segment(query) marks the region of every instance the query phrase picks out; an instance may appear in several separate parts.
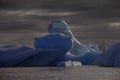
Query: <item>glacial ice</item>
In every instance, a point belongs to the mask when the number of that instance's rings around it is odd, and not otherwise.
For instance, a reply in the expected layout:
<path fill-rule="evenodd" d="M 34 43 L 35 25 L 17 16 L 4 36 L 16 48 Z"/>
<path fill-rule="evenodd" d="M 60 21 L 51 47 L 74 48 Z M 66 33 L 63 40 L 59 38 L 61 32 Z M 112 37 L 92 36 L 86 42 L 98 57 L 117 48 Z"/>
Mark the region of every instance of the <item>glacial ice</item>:
<path fill-rule="evenodd" d="M 99 46 L 100 45 L 88 44 L 90 45 L 85 45 L 78 41 L 73 34 L 70 29 L 68 25 L 65 21 L 61 20 L 55 20 L 51 22 L 48 28 L 48 34 L 44 36 L 39 38 L 35 38 L 35 48 L 30 47 L 25 45 L 1 45 L 0 48 L 0 67 L 7 67 L 28 66 L 26 67 L 33 66 L 49 66 L 68 67 L 73 66 L 88 65 L 96 65 L 112 67 L 120 67 L 120 42 L 114 44 L 110 46 L 103 52 L 100 51 Z"/>

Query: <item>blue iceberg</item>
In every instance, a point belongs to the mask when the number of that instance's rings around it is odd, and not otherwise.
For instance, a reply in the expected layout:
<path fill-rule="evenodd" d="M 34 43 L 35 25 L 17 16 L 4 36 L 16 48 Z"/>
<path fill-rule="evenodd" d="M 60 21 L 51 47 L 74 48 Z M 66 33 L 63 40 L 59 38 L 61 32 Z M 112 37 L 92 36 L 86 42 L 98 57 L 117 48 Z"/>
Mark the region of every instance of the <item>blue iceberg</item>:
<path fill-rule="evenodd" d="M 78 41 L 73 34 L 70 29 L 68 25 L 65 21 L 61 20 L 54 20 L 56 21 L 52 21 L 48 28 L 49 33 L 50 35 L 53 34 L 60 34 L 70 38 L 72 41 L 72 47 L 69 51 L 68 53 L 67 53 L 56 61 L 56 64 L 62 62 L 60 61 L 64 62 L 65 60 L 65 62 L 69 60 L 74 62 L 75 61 L 79 61 L 79 62 L 83 64 L 81 65 L 88 65 L 92 64 L 92 63 L 100 54 L 99 55 L 100 51 L 98 47 L 98 46 L 95 45 L 87 46 Z"/>
<path fill-rule="evenodd" d="M 117 43 L 110 46 L 107 50 L 102 53 L 100 50 L 98 45 L 92 45 L 94 44 L 86 45 L 85 45 L 78 41 L 73 34 L 70 29 L 68 25 L 65 21 L 61 20 L 55 20 L 51 22 L 48 28 L 48 34 L 42 37 L 35 38 L 35 40 L 34 44 L 35 48 L 30 47 L 25 45 L 1 45 L 0 48 L 0 67 L 21 67 L 40 66 L 54 66 L 67 67 L 72 66 L 89 65 L 100 65 L 105 66 L 120 67 L 120 43 Z"/>
<path fill-rule="evenodd" d="M 120 42 L 113 44 L 107 48 L 107 50 L 102 53 L 101 56 L 96 59 L 93 64 L 102 66 L 113 67 L 120 67 Z"/>
<path fill-rule="evenodd" d="M 71 54 L 75 55 L 80 56 L 88 52 L 90 52 L 90 51 L 86 45 L 84 45 L 77 40 L 71 31 L 68 25 L 65 21 L 61 20 L 55 20 L 51 22 L 48 28 L 48 29 L 49 34 L 61 34 L 67 37 L 71 38 L 73 44 L 71 45 L 73 46 L 70 51 L 71 53 Z"/>

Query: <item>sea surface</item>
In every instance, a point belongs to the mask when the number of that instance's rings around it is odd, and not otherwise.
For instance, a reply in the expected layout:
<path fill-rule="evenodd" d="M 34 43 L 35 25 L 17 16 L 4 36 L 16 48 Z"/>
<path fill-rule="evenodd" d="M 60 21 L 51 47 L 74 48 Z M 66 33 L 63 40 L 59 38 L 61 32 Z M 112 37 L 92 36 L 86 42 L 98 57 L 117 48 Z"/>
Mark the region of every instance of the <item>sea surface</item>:
<path fill-rule="evenodd" d="M 120 68 L 112 68 L 93 66 L 79 66 L 77 67 L 20 67 L 4 68 L 0 68 L 0 80 L 120 80 Z"/>

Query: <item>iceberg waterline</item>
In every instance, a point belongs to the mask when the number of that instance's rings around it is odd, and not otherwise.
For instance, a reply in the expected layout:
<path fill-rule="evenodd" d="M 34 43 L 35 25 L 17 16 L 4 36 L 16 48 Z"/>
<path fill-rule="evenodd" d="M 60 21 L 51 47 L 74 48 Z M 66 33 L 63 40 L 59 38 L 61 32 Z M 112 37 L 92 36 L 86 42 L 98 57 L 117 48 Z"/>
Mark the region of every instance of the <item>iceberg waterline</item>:
<path fill-rule="evenodd" d="M 90 65 L 100 65 L 105 66 L 120 67 L 120 43 L 116 43 L 110 46 L 107 50 L 102 53 L 99 48 L 98 45 L 85 45 L 78 41 L 73 34 L 69 28 L 68 24 L 65 21 L 61 20 L 54 20 L 49 24 L 48 29 L 49 34 L 48 34 L 45 36 L 39 38 L 35 38 L 35 48 L 32 48 L 28 46 L 22 45 L 6 45 L 0 46 L 0 67 L 15 67 L 20 66 L 18 67 L 28 66 L 26 67 L 33 66 L 62 66 L 66 67 L 71 66 Z"/>

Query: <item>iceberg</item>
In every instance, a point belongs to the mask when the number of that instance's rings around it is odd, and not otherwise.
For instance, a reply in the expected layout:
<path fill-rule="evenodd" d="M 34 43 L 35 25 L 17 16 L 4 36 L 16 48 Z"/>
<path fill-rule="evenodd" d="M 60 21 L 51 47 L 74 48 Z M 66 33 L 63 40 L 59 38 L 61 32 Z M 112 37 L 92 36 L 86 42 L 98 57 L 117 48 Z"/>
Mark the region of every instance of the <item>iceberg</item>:
<path fill-rule="evenodd" d="M 99 45 L 89 44 L 90 45 L 85 45 L 78 41 L 73 34 L 70 29 L 68 25 L 65 21 L 61 20 L 54 20 L 49 24 L 48 29 L 48 34 L 42 37 L 36 37 L 34 43 L 34 48 L 24 45 L 0 45 L 0 67 L 21 67 L 46 66 L 50 66 L 67 67 L 85 65 L 98 65 L 105 66 L 120 67 L 120 42 L 114 44 L 108 47 L 107 50 L 102 53 L 99 48 Z"/>
<path fill-rule="evenodd" d="M 118 43 L 115 43 L 109 46 L 106 51 L 103 52 L 100 57 L 99 57 L 95 60 L 93 64 L 96 65 L 104 66 L 111 67 L 120 67 L 120 42 L 116 42 Z"/>
<path fill-rule="evenodd" d="M 79 56 L 81 56 L 86 53 L 89 52 L 90 52 L 90 51 L 86 45 L 84 45 L 77 40 L 71 31 L 68 25 L 65 21 L 61 20 L 54 20 L 49 24 L 48 29 L 49 34 L 61 34 L 67 37 L 71 38 L 72 42 L 72 46 L 73 46 L 71 50 L 70 49 L 71 54 Z"/>
<path fill-rule="evenodd" d="M 81 65 L 88 65 L 92 64 L 92 63 L 100 54 L 99 55 L 100 51 L 97 45 L 91 45 L 87 46 L 79 42 L 75 37 L 71 31 L 68 25 L 65 21 L 61 20 L 55 20 L 51 22 L 48 28 L 49 35 L 57 34 L 61 34 L 65 36 L 70 38 L 72 41 L 72 47 L 67 54 L 66 54 L 57 60 L 55 63 L 59 63 L 61 62 L 65 64 L 67 60 L 68 62 L 69 60 L 74 62 L 75 61 L 79 61 L 79 62 L 83 64 Z"/>

